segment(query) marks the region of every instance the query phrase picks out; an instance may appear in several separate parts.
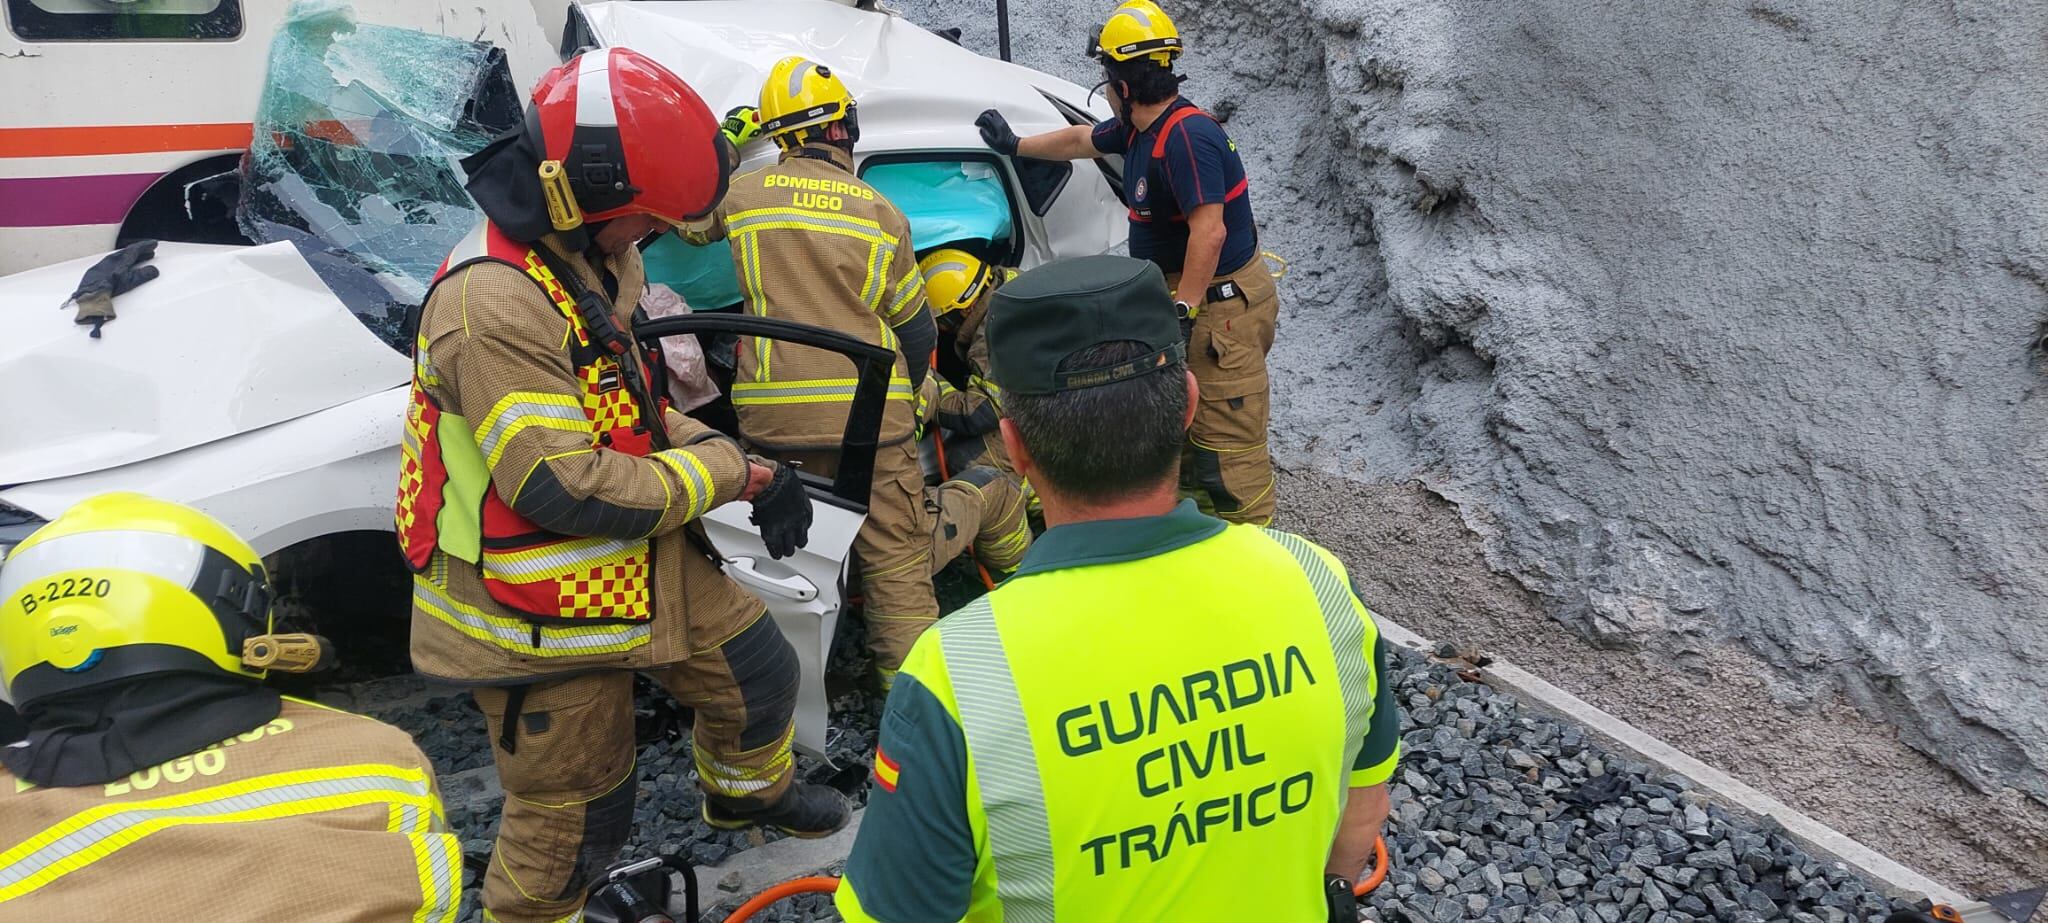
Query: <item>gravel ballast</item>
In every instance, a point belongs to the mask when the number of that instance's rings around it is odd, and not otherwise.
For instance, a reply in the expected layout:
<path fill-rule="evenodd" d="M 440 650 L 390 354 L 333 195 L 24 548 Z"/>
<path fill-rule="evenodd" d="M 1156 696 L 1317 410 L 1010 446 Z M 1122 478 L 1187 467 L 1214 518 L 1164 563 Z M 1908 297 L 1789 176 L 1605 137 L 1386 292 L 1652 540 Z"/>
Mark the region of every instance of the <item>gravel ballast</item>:
<path fill-rule="evenodd" d="M 1881 920 L 1893 903 L 1840 865 L 1810 857 L 1776 830 L 1721 811 L 1684 782 L 1599 747 L 1580 729 L 1536 712 L 1512 696 L 1460 678 L 1454 667 L 1398 650 L 1389 665 L 1403 707 L 1404 757 L 1392 784 L 1393 815 L 1387 828 L 1394 869 L 1367 902 L 1362 919 L 1438 923 L 1461 920 L 1562 923 L 1755 923 L 1778 920 L 1813 923 Z M 702 823 L 683 729 L 648 727 L 644 719 L 666 712 L 659 693 L 642 684 L 643 730 L 661 735 L 640 746 L 640 794 L 628 857 L 674 852 L 701 866 L 716 864 L 771 837 L 712 830 Z M 369 710 L 418 734 L 445 781 L 491 775 L 483 717 L 459 694 Z M 798 770 L 813 781 L 834 781 L 864 797 L 864 768 L 872 751 L 880 699 L 848 690 L 834 698 L 836 729 L 830 749 L 841 770 L 804 758 Z M 447 783 L 449 815 L 470 857 L 463 920 L 478 919 L 477 890 L 495 829 L 499 798 L 459 782 Z M 787 900 L 757 920 L 835 920 L 824 897 Z M 848 638 L 834 662 L 841 668 L 859 666 L 857 638 Z M 707 904 L 724 897 L 706 880 Z"/>
<path fill-rule="evenodd" d="M 1802 923 L 1881 919 L 1894 909 L 1891 901 L 1839 864 L 1811 858 L 1776 829 L 1724 812 L 1680 779 L 1599 747 L 1582 730 L 1527 709 L 1519 699 L 1462 679 L 1453 667 L 1402 652 L 1397 657 L 1405 755 L 1393 782 L 1389 843 L 1394 869 L 1369 899 L 1372 918 L 1389 921 L 1524 920 L 1554 923 L 1678 923 L 1712 920 L 1730 923 L 1787 920 Z"/>

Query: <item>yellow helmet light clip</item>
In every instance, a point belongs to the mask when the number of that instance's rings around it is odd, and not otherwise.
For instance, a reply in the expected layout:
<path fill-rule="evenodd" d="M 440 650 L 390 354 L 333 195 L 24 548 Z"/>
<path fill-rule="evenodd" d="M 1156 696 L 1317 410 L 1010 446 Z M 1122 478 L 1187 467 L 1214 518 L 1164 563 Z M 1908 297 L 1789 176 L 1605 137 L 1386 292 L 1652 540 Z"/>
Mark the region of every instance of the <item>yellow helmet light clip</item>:
<path fill-rule="evenodd" d="M 566 172 L 560 160 L 546 160 L 539 165 L 538 174 L 552 228 L 558 232 L 566 232 L 582 226 L 584 218 L 571 190 Z"/>

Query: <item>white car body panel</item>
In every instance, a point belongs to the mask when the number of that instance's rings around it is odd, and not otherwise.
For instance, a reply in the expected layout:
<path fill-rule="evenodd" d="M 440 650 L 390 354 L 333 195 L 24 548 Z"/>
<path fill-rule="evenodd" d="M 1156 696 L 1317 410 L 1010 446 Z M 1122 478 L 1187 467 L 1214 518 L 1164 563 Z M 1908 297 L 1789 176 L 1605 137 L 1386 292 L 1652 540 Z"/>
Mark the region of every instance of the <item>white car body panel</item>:
<path fill-rule="evenodd" d="M 793 558 L 772 560 L 749 520 L 753 505 L 738 501 L 711 510 L 703 519 L 707 536 L 726 560 L 725 573 L 766 604 L 779 629 L 796 649 L 802 678 L 797 699 L 795 744 L 801 749 L 823 759 L 826 749 L 830 707 L 823 679 L 843 601 L 841 590 L 853 540 L 866 517 L 827 502 L 812 500 L 814 520 L 805 545 Z"/>
<path fill-rule="evenodd" d="M 1129 225 L 1122 204 L 1096 166 L 1090 162 L 1075 162 L 1073 173 L 1066 186 L 1052 202 L 1043 218 L 1028 222 L 1031 246 L 1043 252 L 1043 262 L 1106 253 L 1127 243 Z"/>
<path fill-rule="evenodd" d="M 773 64 L 784 56 L 802 55 L 831 67 L 858 101 L 861 138 L 855 149 L 857 159 L 900 152 L 989 154 L 973 122 L 985 108 L 998 108 L 1021 136 L 1069 126 L 1069 120 L 1044 97 L 1048 93 L 1078 108 L 1090 102 L 1088 89 L 1041 72 L 974 53 L 897 16 L 816 0 L 618 0 L 582 6 L 592 30 L 603 43 L 633 48 L 672 69 L 699 91 L 714 112 L 758 102 L 759 90 Z M 1122 206 L 1098 170 L 1089 162 L 1076 162 L 1068 182 L 1042 218 L 1026 208 L 1013 172 L 1009 183 L 1020 212 L 1025 243 L 1023 269 L 1060 258 L 1099 254 L 1121 246 L 1129 233 Z M 773 164 L 778 152 L 762 139 L 746 146 L 742 171 Z M 1099 119 L 1109 115 L 1099 98 L 1088 112 Z"/>
<path fill-rule="evenodd" d="M 381 391 L 292 420 L 127 465 L 0 490 L 0 500 L 50 520 L 77 501 L 108 491 L 135 491 L 192 505 L 228 523 L 261 554 L 270 555 L 312 537 L 353 530 L 391 530 L 400 439 L 408 391 L 404 386 Z"/>
<path fill-rule="evenodd" d="M 857 152 L 953 149 L 987 151 L 973 122 L 985 108 L 999 108 L 1021 136 L 1070 124 L 1040 93 L 1041 89 L 1078 106 L 1089 94 L 1085 88 L 1029 68 L 976 54 L 899 17 L 818 0 L 617 0 L 582 7 L 593 29 L 606 44 L 628 47 L 654 58 L 696 89 L 715 113 L 740 105 L 756 105 L 770 67 L 783 56 L 802 55 L 826 65 L 845 83 L 858 104 L 862 136 Z M 773 145 L 761 140 L 748 147 L 749 163 L 765 164 L 774 158 Z"/>
<path fill-rule="evenodd" d="M 10 276 L 0 297 L 0 416 L 0 486 L 41 481 L 130 464 L 277 424 L 402 385 L 409 381 L 409 361 L 371 334 L 323 284 L 291 244 L 279 243 L 255 248 L 163 243 L 152 263 L 162 275 L 117 299 L 117 316 L 96 340 L 61 307 L 95 256 Z"/>

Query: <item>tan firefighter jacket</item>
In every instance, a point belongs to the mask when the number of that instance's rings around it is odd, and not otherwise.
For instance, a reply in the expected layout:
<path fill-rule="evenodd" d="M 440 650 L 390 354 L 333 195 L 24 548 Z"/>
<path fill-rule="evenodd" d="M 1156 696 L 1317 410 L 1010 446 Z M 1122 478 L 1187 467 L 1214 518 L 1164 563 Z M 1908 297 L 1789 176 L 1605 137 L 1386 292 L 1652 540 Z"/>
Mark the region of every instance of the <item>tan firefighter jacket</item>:
<path fill-rule="evenodd" d="M 962 446 L 970 449 L 963 461 L 985 460 L 1006 473 L 1016 474 L 996 433 L 997 420 L 1001 416 L 1003 391 L 989 376 L 989 359 L 986 320 L 995 287 L 985 289 L 975 302 L 962 310 L 960 324 L 954 335 L 954 347 L 964 361 L 968 378 L 966 389 L 957 389 L 943 381 L 921 401 L 921 419 L 936 422 L 948 433 L 975 437 L 977 442 Z M 1015 271 L 1001 270 L 1013 278 Z"/>
<path fill-rule="evenodd" d="M 544 269 L 509 266 L 526 248 L 496 236 L 473 238 L 456 251 L 424 304 L 415 359 L 416 387 L 449 419 L 465 422 L 497 503 L 484 502 L 484 558 L 477 564 L 435 547 L 415 577 L 411 649 L 415 669 L 434 678 L 479 684 L 512 684 L 535 677 L 603 668 L 640 669 L 672 663 L 721 644 L 759 616 L 764 606 L 720 572 L 685 525 L 711 508 L 737 498 L 747 482 L 747 461 L 736 442 L 672 410 L 664 415 L 673 449 L 637 454 L 610 448 L 604 420 L 638 406 L 616 391 L 616 368 L 592 359 L 582 326 Z M 492 559 L 491 518 L 509 512 L 553 534 L 557 542 Z M 640 253 L 630 250 L 606 262 L 617 283 L 616 312 L 624 329 L 645 287 Z M 550 575 L 546 598 L 558 600 L 558 611 L 537 615 L 502 602 L 502 588 L 535 572 Z M 584 257 L 555 251 L 593 292 L 607 291 Z M 413 479 L 410 453 L 401 480 L 400 532 L 405 535 L 406 490 Z M 409 422 L 406 449 L 413 454 L 422 437 Z M 593 536 L 564 545 L 560 538 Z"/>
<path fill-rule="evenodd" d="M 449 831 L 428 760 L 403 731 L 372 719 L 287 698 L 278 717 L 258 728 L 101 786 L 35 788 L 0 768 L 0 919 L 388 921 L 455 921 L 462 887 L 463 858 L 459 839 Z"/>
<path fill-rule="evenodd" d="M 709 228 L 684 235 L 694 242 L 728 238 L 748 313 L 821 326 L 901 352 L 895 329 L 917 317 L 924 303 L 923 284 L 906 217 L 896 207 L 851 173 L 851 156 L 830 146 L 812 145 L 783 156 L 781 163 L 736 177 Z M 857 373 L 850 360 L 833 352 L 757 338 L 742 338 L 733 398 L 746 440 L 775 450 L 838 449 L 845 431 Z M 885 445 L 911 437 L 914 397 L 907 362 L 898 355 L 879 440 Z"/>

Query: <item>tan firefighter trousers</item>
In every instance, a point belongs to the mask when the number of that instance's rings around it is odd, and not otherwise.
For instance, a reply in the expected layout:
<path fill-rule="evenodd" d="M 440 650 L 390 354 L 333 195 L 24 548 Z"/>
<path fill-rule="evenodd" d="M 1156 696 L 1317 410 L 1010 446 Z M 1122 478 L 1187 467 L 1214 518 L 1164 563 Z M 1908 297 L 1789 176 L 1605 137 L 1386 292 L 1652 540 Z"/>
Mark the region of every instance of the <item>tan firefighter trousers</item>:
<path fill-rule="evenodd" d="M 482 895 L 488 919 L 513 923 L 546 923 L 575 917 L 591 880 L 612 862 L 632 832 L 637 783 L 632 672 L 606 671 L 540 681 L 522 688 L 478 687 L 471 691 L 487 719 L 492 749 L 506 799 Z M 774 801 L 791 784 L 793 714 L 799 678 L 796 654 L 765 613 L 731 638 L 683 661 L 648 672 L 681 703 L 694 709 L 693 750 L 700 788 L 723 796 Z M 507 710 L 516 712 L 513 733 L 507 734 Z"/>
<path fill-rule="evenodd" d="M 978 561 L 993 573 L 1007 573 L 1018 565 L 1031 539 L 1023 495 L 1015 480 L 987 466 L 975 466 L 934 488 L 926 489 L 915 442 L 907 441 L 877 449 L 867 517 L 853 544 L 859 561 L 868 644 L 883 682 L 889 683 L 914 642 L 941 614 L 931 578 L 970 546 Z M 828 478 L 837 471 L 838 452 L 775 452 L 777 459 L 800 462 L 806 471 Z"/>
<path fill-rule="evenodd" d="M 1202 305 L 1194 323 L 1188 349 L 1188 363 L 1201 391 L 1183 455 L 1182 495 L 1194 497 L 1202 509 L 1230 522 L 1269 524 L 1275 507 L 1275 480 L 1268 443 L 1269 381 L 1266 359 L 1275 339 L 1279 307 L 1276 285 L 1263 260 L 1256 258 L 1234 273 L 1216 276 L 1215 282 L 1236 281 L 1240 296 Z M 1169 288 L 1178 284 L 1178 274 L 1168 276 Z"/>

